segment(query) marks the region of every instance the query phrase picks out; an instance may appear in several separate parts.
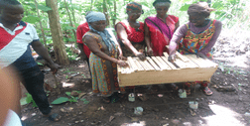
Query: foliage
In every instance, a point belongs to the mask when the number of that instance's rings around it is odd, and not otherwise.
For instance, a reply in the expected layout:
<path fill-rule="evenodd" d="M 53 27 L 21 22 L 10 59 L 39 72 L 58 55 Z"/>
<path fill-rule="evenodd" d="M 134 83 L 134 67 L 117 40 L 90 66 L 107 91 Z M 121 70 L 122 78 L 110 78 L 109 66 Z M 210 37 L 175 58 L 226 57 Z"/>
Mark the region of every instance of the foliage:
<path fill-rule="evenodd" d="M 31 94 L 27 93 L 25 93 L 26 95 L 27 96 L 23 99 L 26 99 L 26 103 L 26 104 L 33 103 L 32 104 L 33 107 L 38 107 L 32 97 Z M 24 101 L 23 101 L 22 102 L 24 105 L 25 103 Z"/>
<path fill-rule="evenodd" d="M 70 102 L 70 103 L 74 102 L 78 102 L 79 97 L 78 96 L 76 97 L 72 96 L 71 93 L 72 92 L 65 92 L 66 95 L 70 97 L 71 98 L 64 97 L 60 97 L 53 101 L 51 104 L 61 104 L 66 102 Z M 86 99 L 82 101 L 84 101 L 84 104 L 88 104 L 90 102 L 88 101 Z M 71 91 L 74 92 L 81 93 L 81 91 Z"/>
<path fill-rule="evenodd" d="M 85 16 L 86 12 L 91 11 L 98 11 L 103 12 L 103 0 L 92 0 L 88 1 L 76 0 L 66 0 L 67 4 L 63 1 L 58 1 L 58 16 L 60 16 L 60 23 L 62 28 L 63 34 L 63 39 L 66 44 L 72 42 L 76 41 L 73 31 L 76 31 L 77 26 L 85 21 Z M 250 26 L 248 13 L 249 15 L 250 11 L 248 7 L 250 4 L 250 2 L 245 0 L 213 0 L 209 5 L 217 10 L 211 13 L 210 18 L 216 19 L 222 21 L 224 28 L 233 29 L 238 28 L 248 30 Z M 35 5 L 34 0 L 20 0 L 24 7 L 25 11 L 23 20 L 33 24 L 37 27 L 37 31 L 42 41 L 43 38 L 41 31 L 44 31 L 47 45 L 53 43 L 50 30 L 48 16 L 46 12 L 52 9 L 47 7 L 44 0 L 36 0 L 38 4 L 38 10 L 40 13 L 40 19 L 37 14 Z M 115 27 L 112 25 L 118 22 L 127 18 L 126 9 L 126 4 L 133 0 L 122 0 L 124 1 L 117 0 L 106 0 L 107 4 L 107 13 L 110 25 L 106 27 Z M 171 0 L 172 2 L 168 14 L 175 15 L 179 17 L 180 24 L 188 23 L 188 16 L 186 11 L 191 4 L 201 0 Z M 157 14 L 152 4 L 155 0 L 137 0 L 137 2 L 142 4 L 144 12 L 138 20 L 143 22 L 146 17 Z M 76 60 L 77 55 L 72 52 L 69 48 L 66 49 L 69 60 Z M 66 10 L 66 5 L 69 9 L 69 11 L 73 21 L 69 21 L 69 16 Z M 43 22 L 42 23 L 43 29 L 38 27 L 39 21 Z M 114 1 L 116 2 L 116 11 L 114 11 Z M 70 22 L 73 22 L 73 26 L 70 25 Z M 208 1 L 204 0 L 202 1 Z"/>
<path fill-rule="evenodd" d="M 61 104 L 66 102 L 70 100 L 66 97 L 59 97 L 59 98 L 55 100 L 50 104 Z"/>

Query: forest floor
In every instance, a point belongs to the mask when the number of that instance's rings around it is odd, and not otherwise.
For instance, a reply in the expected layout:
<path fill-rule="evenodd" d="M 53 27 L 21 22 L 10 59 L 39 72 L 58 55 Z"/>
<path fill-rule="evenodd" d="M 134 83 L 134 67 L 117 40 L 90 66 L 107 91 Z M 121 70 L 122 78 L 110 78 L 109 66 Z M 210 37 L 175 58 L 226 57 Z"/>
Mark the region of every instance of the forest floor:
<path fill-rule="evenodd" d="M 158 91 L 154 92 L 144 86 L 139 86 L 135 88 L 135 94 L 144 94 L 148 100 L 143 101 L 136 97 L 135 102 L 129 102 L 127 97 L 115 103 L 106 104 L 101 101 L 100 97 L 93 94 L 89 77 L 90 77 L 86 63 L 80 60 L 73 62 L 68 66 L 63 66 L 63 68 L 58 71 L 57 78 L 62 84 L 61 94 L 57 96 L 55 89 L 49 93 L 49 101 L 51 102 L 60 97 L 68 97 L 64 92 L 80 91 L 85 94 L 76 102 L 68 102 L 58 105 L 52 105 L 52 111 L 60 114 L 63 118 L 58 122 L 52 122 L 42 116 L 42 115 L 37 108 L 32 107 L 32 104 L 23 105 L 22 107 L 23 121 L 29 124 L 27 126 L 111 126 L 243 126 L 250 125 L 250 86 L 249 82 L 250 78 L 250 47 L 249 42 L 237 45 L 234 45 L 225 39 L 220 38 L 215 47 L 214 61 L 219 65 L 219 67 L 212 77 L 211 82 L 209 86 L 214 93 L 212 96 L 207 96 L 199 89 L 199 85 L 196 85 L 193 90 L 191 95 L 186 98 L 182 99 L 178 97 L 178 93 L 170 88 L 166 85 L 158 85 Z M 45 73 L 45 82 L 53 88 L 55 85 L 55 81 L 51 73 L 49 72 Z M 190 109 L 188 102 L 190 101 L 197 101 L 199 104 L 197 110 Z M 134 107 L 142 107 L 143 111 L 142 115 L 134 115 Z M 46 71 L 47 67 L 41 67 Z"/>

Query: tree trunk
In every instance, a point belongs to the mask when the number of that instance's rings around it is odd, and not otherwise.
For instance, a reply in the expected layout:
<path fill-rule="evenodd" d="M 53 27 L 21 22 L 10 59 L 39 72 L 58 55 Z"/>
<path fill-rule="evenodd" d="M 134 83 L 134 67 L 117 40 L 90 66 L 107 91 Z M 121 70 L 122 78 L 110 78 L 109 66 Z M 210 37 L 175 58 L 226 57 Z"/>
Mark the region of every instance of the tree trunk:
<path fill-rule="evenodd" d="M 103 0 L 103 13 L 104 13 L 106 17 L 106 22 L 108 27 L 110 23 L 109 22 L 108 14 L 107 9 L 107 5 L 106 7 L 107 3 L 106 0 Z"/>
<path fill-rule="evenodd" d="M 75 12 L 72 6 L 71 6 L 71 10 L 73 19 L 74 25 L 76 24 L 75 13 Z M 72 5 L 72 0 L 70 0 L 71 5 Z"/>
<path fill-rule="evenodd" d="M 114 0 L 114 9 L 113 22 L 113 27 L 115 27 L 116 21 L 116 15 L 117 17 L 116 13 L 117 9 L 116 3 L 116 0 Z"/>
<path fill-rule="evenodd" d="M 63 39 L 63 37 L 61 29 L 60 22 L 57 5 L 56 2 L 56 0 L 46 0 L 46 5 L 52 9 L 53 10 L 48 11 L 49 20 L 50 26 L 53 42 L 53 46 L 55 54 L 55 56 L 58 62 L 63 65 L 68 65 L 69 63 L 69 62 L 68 58 L 66 54 L 65 47 Z"/>
<path fill-rule="evenodd" d="M 93 0 L 91 0 L 90 12 L 91 11 L 92 11 L 93 4 Z"/>
<path fill-rule="evenodd" d="M 39 20 L 39 23 L 42 34 L 44 46 L 48 49 L 46 42 L 46 38 L 45 35 L 42 24 L 41 20 Z M 36 7 L 37 13 L 37 17 L 38 15 L 39 19 L 41 19 L 40 14 L 38 9 L 38 5 L 36 0 L 34 0 L 34 2 Z"/>
<path fill-rule="evenodd" d="M 65 6 L 65 8 L 69 17 L 69 19 L 71 27 L 74 27 L 73 24 L 72 20 L 68 6 L 68 4 L 66 0 L 64 0 Z M 76 33 L 75 29 L 72 29 L 73 35 L 74 33 L 74 37 L 76 40 Z"/>

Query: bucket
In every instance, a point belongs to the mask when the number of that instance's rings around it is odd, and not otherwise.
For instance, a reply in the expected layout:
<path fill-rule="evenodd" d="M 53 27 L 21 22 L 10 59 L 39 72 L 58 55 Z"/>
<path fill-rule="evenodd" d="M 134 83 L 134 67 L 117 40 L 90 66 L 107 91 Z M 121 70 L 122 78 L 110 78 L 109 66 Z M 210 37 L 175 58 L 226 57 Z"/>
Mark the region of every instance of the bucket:
<path fill-rule="evenodd" d="M 193 109 L 198 109 L 198 102 L 196 101 L 189 101 L 189 107 Z"/>
<path fill-rule="evenodd" d="M 134 102 L 135 101 L 135 97 L 134 93 L 130 93 L 128 97 L 128 99 L 130 102 Z"/>
<path fill-rule="evenodd" d="M 142 115 L 143 109 L 142 107 L 135 107 L 134 110 L 134 114 L 137 115 Z"/>
<path fill-rule="evenodd" d="M 186 98 L 187 97 L 186 90 L 180 89 L 179 88 L 178 93 L 179 97 L 182 98 Z"/>

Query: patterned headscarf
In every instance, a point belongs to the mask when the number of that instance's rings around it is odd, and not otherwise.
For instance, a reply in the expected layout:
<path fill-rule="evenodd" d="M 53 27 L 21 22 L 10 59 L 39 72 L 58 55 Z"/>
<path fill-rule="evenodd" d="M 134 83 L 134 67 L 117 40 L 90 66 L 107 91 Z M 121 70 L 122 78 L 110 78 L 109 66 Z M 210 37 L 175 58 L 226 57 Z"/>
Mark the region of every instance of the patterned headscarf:
<path fill-rule="evenodd" d="M 136 2 L 129 2 L 126 7 L 126 12 L 134 10 L 142 10 L 142 15 L 144 13 L 142 9 L 142 5 Z"/>
<path fill-rule="evenodd" d="M 105 31 L 98 31 L 92 27 L 89 23 L 98 21 L 105 20 L 106 22 L 106 18 L 104 14 L 100 12 L 92 12 L 88 13 L 86 17 L 85 17 L 89 25 L 90 30 L 94 31 L 95 32 L 101 36 L 106 46 L 107 46 L 110 52 L 112 50 L 112 46 L 113 44 L 113 48 L 116 49 L 116 45 L 112 37 L 106 29 L 103 30 Z"/>
<path fill-rule="evenodd" d="M 207 17 L 208 16 L 210 15 L 210 12 L 216 10 L 212 8 L 210 8 L 207 3 L 208 2 L 199 2 L 194 4 L 193 5 L 192 3 L 188 9 L 188 13 L 189 15 L 194 13 L 203 14 Z"/>

